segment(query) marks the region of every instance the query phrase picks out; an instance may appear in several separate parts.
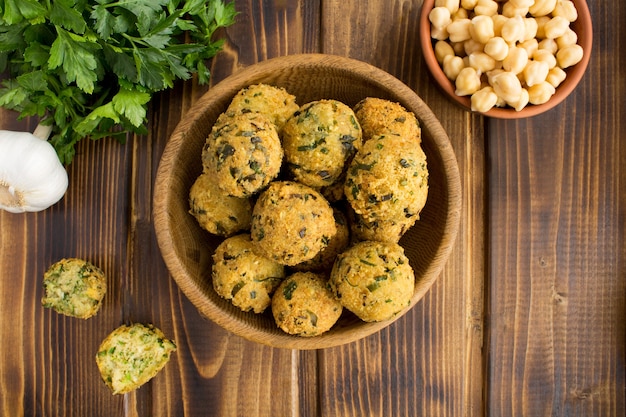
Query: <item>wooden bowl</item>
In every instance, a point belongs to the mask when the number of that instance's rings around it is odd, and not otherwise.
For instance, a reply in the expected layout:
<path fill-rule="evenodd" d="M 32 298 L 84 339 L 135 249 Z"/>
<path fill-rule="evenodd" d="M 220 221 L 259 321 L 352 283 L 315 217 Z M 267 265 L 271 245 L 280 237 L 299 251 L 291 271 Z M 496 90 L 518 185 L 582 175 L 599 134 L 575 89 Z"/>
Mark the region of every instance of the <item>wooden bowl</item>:
<path fill-rule="evenodd" d="M 578 44 L 583 48 L 584 54 L 582 60 L 574 66 L 565 69 L 567 77 L 556 89 L 555 93 L 546 103 L 538 105 L 528 104 L 521 112 L 509 107 L 494 108 L 482 114 L 490 117 L 504 119 L 519 119 L 534 116 L 546 112 L 561 103 L 577 86 L 584 74 L 588 65 L 592 48 L 592 24 L 590 12 L 585 0 L 572 0 L 578 12 L 578 19 L 569 26 L 578 34 Z M 468 110 L 471 110 L 470 96 L 456 96 L 454 83 L 446 76 L 436 58 L 434 50 L 434 43 L 430 33 L 431 27 L 428 15 L 434 6 L 435 0 L 424 0 L 421 12 L 419 34 L 422 53 L 430 72 L 438 85 L 453 102 Z"/>
<path fill-rule="evenodd" d="M 459 225 L 461 205 L 461 188 L 457 162 L 447 134 L 429 108 L 411 89 L 389 74 L 368 64 L 337 56 L 313 54 L 304 54 L 271 59 L 243 69 L 211 88 L 185 115 L 167 143 L 158 168 L 154 194 L 154 222 L 157 239 L 164 260 L 172 276 L 182 291 L 204 316 L 231 332 L 253 341 L 279 348 L 312 349 L 332 347 L 357 340 L 388 326 L 393 320 L 376 323 L 365 323 L 346 311 L 332 330 L 320 336 L 307 338 L 289 335 L 277 328 L 269 308 L 264 314 L 245 313 L 218 296 L 212 287 L 211 276 L 212 256 L 216 246 L 223 240 L 204 231 L 189 213 L 188 195 L 191 186 L 202 170 L 201 159 L 202 147 L 213 124 L 239 90 L 252 84 L 265 83 L 283 87 L 297 98 L 299 105 L 323 98 L 332 98 L 352 106 L 365 97 L 377 97 L 397 101 L 416 114 L 422 125 L 423 147 L 426 154 L 429 172 L 429 193 L 427 203 L 417 224 L 400 240 L 416 274 L 416 284 L 411 305 L 415 305 L 424 295 L 439 275 L 452 249 Z"/>

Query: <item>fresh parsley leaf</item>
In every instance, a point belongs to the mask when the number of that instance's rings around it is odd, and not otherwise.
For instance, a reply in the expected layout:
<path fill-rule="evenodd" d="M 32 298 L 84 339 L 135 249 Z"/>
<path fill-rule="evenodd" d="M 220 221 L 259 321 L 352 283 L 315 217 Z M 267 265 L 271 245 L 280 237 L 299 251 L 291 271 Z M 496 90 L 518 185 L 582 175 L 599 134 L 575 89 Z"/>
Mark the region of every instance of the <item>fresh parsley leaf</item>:
<path fill-rule="evenodd" d="M 4 8 L 2 18 L 7 24 L 12 25 L 22 22 L 24 19 L 20 12 L 15 0 L 4 0 Z"/>
<path fill-rule="evenodd" d="M 130 90 L 123 88 L 112 98 L 113 109 L 118 113 L 122 115 L 128 119 L 134 126 L 139 126 L 143 123 L 146 116 L 146 109 L 145 105 L 150 101 L 151 94 L 139 92 L 135 90 Z"/>
<path fill-rule="evenodd" d="M 17 77 L 18 84 L 28 91 L 45 91 L 48 87 L 45 75 L 43 71 L 39 70 L 28 73 L 23 74 Z"/>
<path fill-rule="evenodd" d="M 115 109 L 112 101 L 106 104 L 98 107 L 89 114 L 79 123 L 75 127 L 76 132 L 82 135 L 87 135 L 91 132 L 97 129 L 98 125 L 105 119 L 109 119 L 116 123 L 120 123 L 121 121 L 118 113 Z"/>
<path fill-rule="evenodd" d="M 101 5 L 96 5 L 92 11 L 90 16 L 94 23 L 93 27 L 103 40 L 107 41 L 115 31 L 114 29 L 116 21 L 116 18 L 109 12 L 105 6 Z"/>
<path fill-rule="evenodd" d="M 31 24 L 40 23 L 45 21 L 46 8 L 37 0 L 18 0 L 17 3 L 19 11 L 24 18 L 28 20 Z"/>
<path fill-rule="evenodd" d="M 133 14 L 138 17 L 138 21 L 145 22 L 150 22 L 156 20 L 156 17 L 169 2 L 169 0 L 116 0 L 108 3 L 110 5 L 111 3 L 118 7 L 123 8 L 129 11 Z"/>
<path fill-rule="evenodd" d="M 76 82 L 79 88 L 88 93 L 93 93 L 97 79 L 97 75 L 96 70 L 98 63 L 93 51 L 99 45 L 88 42 L 85 38 L 67 31 L 57 26 L 58 37 L 53 43 L 51 49 L 50 58 L 48 62 L 50 69 L 54 69 L 62 65 L 64 71 L 68 82 Z"/>
<path fill-rule="evenodd" d="M 28 0 L 0 0 L 0 70 L 8 74 L 0 87 L 0 106 L 20 112 L 18 118 L 38 116 L 41 123 L 53 124 L 53 134 L 50 140 L 62 162 L 70 163 L 75 153 L 75 145 L 86 136 L 95 140 L 109 136 L 123 142 L 128 134 L 146 135 L 147 107 L 154 93 L 173 86 L 175 80 L 188 80 L 194 73 L 201 84 L 209 83 L 210 72 L 206 62 L 221 50 L 223 39 L 213 39 L 215 32 L 234 23 L 236 13 L 234 3 L 217 0 L 58 0 L 50 1 Z"/>
<path fill-rule="evenodd" d="M 42 67 L 48 60 L 50 56 L 49 49 L 38 43 L 33 43 L 25 49 L 24 54 L 24 60 L 30 63 L 34 67 Z"/>
<path fill-rule="evenodd" d="M 26 19 L 32 24 L 41 23 L 45 21 L 45 17 L 46 11 L 45 7 L 36 0 L 4 0 L 4 8 L 2 16 L 3 20 L 10 25 L 19 23 Z"/>
<path fill-rule="evenodd" d="M 61 0 L 56 0 L 52 3 L 50 15 L 50 20 L 52 24 L 60 26 L 68 30 L 78 34 L 84 34 L 87 28 L 87 24 L 80 12 L 74 8 L 72 2 L 69 2 Z"/>
<path fill-rule="evenodd" d="M 24 88 L 20 86 L 16 79 L 12 79 L 8 80 L 3 80 L 3 87 L 0 91 L 0 106 L 7 108 L 11 110 L 18 110 L 28 98 L 28 92 Z"/>

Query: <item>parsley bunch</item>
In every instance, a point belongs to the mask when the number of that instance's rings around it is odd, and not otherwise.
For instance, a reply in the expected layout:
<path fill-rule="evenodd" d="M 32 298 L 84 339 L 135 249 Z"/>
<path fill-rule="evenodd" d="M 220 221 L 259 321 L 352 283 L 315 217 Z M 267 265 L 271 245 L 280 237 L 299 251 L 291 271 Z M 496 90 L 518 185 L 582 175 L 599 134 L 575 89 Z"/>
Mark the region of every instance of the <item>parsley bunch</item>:
<path fill-rule="evenodd" d="M 213 40 L 213 34 L 218 28 L 232 25 L 236 13 L 233 2 L 225 3 L 219 0 L 0 0 L 0 70 L 8 75 L 0 88 L 0 106 L 20 112 L 19 118 L 38 116 L 44 124 L 53 125 L 52 142 L 62 163 L 69 164 L 74 156 L 76 143 L 83 138 L 99 139 L 103 137 L 114 137 L 123 142 L 128 132 L 145 134 L 147 105 L 154 93 L 172 87 L 176 79 L 186 80 L 197 74 L 199 83 L 206 84 L 211 76 L 205 62 L 220 51 L 224 40 Z"/>

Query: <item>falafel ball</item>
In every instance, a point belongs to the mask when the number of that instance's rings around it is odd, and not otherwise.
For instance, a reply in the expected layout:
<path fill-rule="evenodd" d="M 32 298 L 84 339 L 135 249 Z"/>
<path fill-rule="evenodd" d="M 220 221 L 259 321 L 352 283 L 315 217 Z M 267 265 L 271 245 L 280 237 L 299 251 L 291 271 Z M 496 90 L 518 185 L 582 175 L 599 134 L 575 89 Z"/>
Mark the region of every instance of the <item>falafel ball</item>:
<path fill-rule="evenodd" d="M 172 353 L 176 351 L 177 347 L 174 341 L 167 338 L 163 331 L 151 324 L 134 323 L 129 325 L 124 324 L 111 332 L 100 344 L 95 359 L 102 380 L 111 390 L 113 394 L 124 394 L 138 389 L 157 375 L 170 360 Z"/>
<path fill-rule="evenodd" d="M 355 244 L 338 256 L 331 272 L 329 283 L 331 289 L 336 297 L 344 307 L 366 322 L 376 322 L 390 319 L 409 306 L 414 292 L 415 282 L 414 272 L 401 246 L 397 244 L 389 242 L 363 241 Z"/>
<path fill-rule="evenodd" d="M 307 337 L 316 336 L 326 332 L 332 328 L 341 315 L 343 309 L 341 304 L 337 301 L 328 287 L 327 278 L 319 274 L 311 272 L 296 272 L 285 279 L 280 285 L 272 297 L 272 312 L 277 326 L 289 334 Z"/>
<path fill-rule="evenodd" d="M 252 196 L 270 183 L 280 172 L 283 156 L 283 149 L 275 125 L 265 116 L 259 113 L 242 113 L 229 118 L 220 118 L 219 123 L 215 124 L 205 143 L 202 154 L 202 159 L 204 171 L 211 175 L 222 190 L 229 195 L 242 198 Z"/>
<path fill-rule="evenodd" d="M 374 137 L 363 144 L 362 148 L 357 152 L 348 169 L 344 190 L 346 198 L 355 212 L 368 222 L 379 220 L 389 220 L 414 217 L 419 215 L 426 202 L 428 191 L 428 174 L 426 157 L 420 145 L 415 141 L 402 138 L 396 135 L 388 134 Z"/>
<path fill-rule="evenodd" d="M 190 214 L 192 214 L 202 228 L 211 233 L 220 236 L 230 236 L 235 233 L 240 231 L 249 229 L 252 215 L 252 204 L 250 199 L 229 196 L 224 191 L 220 189 L 216 180 L 213 176 L 207 173 L 201 173 L 192 186 L 189 193 Z"/>
<path fill-rule="evenodd" d="M 362 139 L 361 128 L 351 108 L 337 100 L 320 100 L 305 104 L 287 120 L 282 131 L 282 139 L 287 167 L 296 180 L 317 189 L 333 184 L 340 178 L 346 164 L 360 147 Z"/>
<path fill-rule="evenodd" d="M 69 258 L 60 260 L 51 265 L 45 273 L 43 279 L 44 295 L 41 300 L 43 307 L 50 308 L 63 315 L 84 319 L 94 316 L 99 310 L 107 290 L 107 280 L 105 274 L 100 268 L 85 260 L 76 258 Z"/>
<path fill-rule="evenodd" d="M 363 131 L 363 141 L 365 142 L 375 136 L 392 133 L 421 143 L 421 129 L 415 114 L 407 110 L 398 103 L 379 98 L 368 97 L 362 100 L 354 106 L 354 111 Z"/>
<path fill-rule="evenodd" d="M 290 266 L 310 260 L 326 247 L 337 232 L 332 208 L 325 198 L 317 191 L 303 184 L 290 181 L 274 181 L 260 195 L 253 209 L 251 228 L 251 236 L 258 254 L 273 259 L 282 264 Z"/>
<path fill-rule="evenodd" d="M 284 266 L 270 259 L 255 254 L 253 250 L 253 244 L 248 234 L 240 234 L 226 239 L 217 247 L 213 255 L 212 279 L 213 286 L 217 294 L 245 312 L 250 311 L 261 314 L 271 303 L 271 296 L 276 288 L 285 277 L 285 270 Z"/>
<path fill-rule="evenodd" d="M 395 219 L 366 221 L 363 217 L 357 214 L 352 210 L 349 210 L 350 230 L 355 241 L 371 240 L 378 241 L 385 241 L 398 243 L 402 237 L 416 222 L 419 216 L 403 217 Z"/>
<path fill-rule="evenodd" d="M 285 122 L 293 113 L 299 109 L 295 96 L 291 95 L 287 90 L 283 88 L 261 83 L 249 86 L 242 89 L 236 94 L 225 112 L 226 115 L 232 116 L 243 113 L 261 113 L 267 116 L 280 132 Z"/>
<path fill-rule="evenodd" d="M 342 211 L 333 207 L 333 211 L 337 233 L 331 238 L 327 247 L 323 249 L 312 259 L 293 266 L 293 269 L 299 271 L 327 271 L 331 269 L 337 255 L 343 251 L 348 245 L 350 241 L 350 231 L 348 219 Z"/>

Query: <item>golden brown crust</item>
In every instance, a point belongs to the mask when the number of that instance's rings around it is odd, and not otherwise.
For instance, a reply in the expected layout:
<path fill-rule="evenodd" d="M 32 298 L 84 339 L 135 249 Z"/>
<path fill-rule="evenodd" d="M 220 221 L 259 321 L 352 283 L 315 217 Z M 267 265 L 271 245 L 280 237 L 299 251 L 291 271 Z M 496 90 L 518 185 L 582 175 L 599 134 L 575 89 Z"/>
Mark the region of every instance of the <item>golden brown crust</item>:
<path fill-rule="evenodd" d="M 409 261 L 400 245 L 388 242 L 363 241 L 355 244 L 337 257 L 331 273 L 329 284 L 332 291 L 343 306 L 365 321 L 371 322 L 391 319 L 410 305 L 410 301 L 414 291 L 415 281 L 414 273 Z"/>
<path fill-rule="evenodd" d="M 257 193 L 278 176 L 282 165 L 283 151 L 276 127 L 267 117 L 259 113 L 242 113 L 229 118 L 223 118 L 223 123 L 215 125 L 207 139 L 202 152 L 203 171 L 213 176 L 219 187 L 228 195 L 242 198 L 249 197 Z"/>
<path fill-rule="evenodd" d="M 321 275 L 310 272 L 296 272 L 284 280 L 276 291 L 272 299 L 272 312 L 277 325 L 287 333 L 307 337 L 315 336 L 325 333 L 337 322 L 342 312 L 342 306 L 334 297 L 327 285 L 327 278 Z"/>
<path fill-rule="evenodd" d="M 346 249 L 350 241 L 350 230 L 348 220 L 342 211 L 334 207 L 333 210 L 337 232 L 330 240 L 327 247 L 321 250 L 313 259 L 295 265 L 291 268 L 298 271 L 312 271 L 317 272 L 330 271 L 337 255 Z"/>
<path fill-rule="evenodd" d="M 251 228 L 251 234 L 252 240 L 255 244 L 255 250 L 261 255 L 290 266 L 310 260 L 326 247 L 336 233 L 335 221 L 332 208 L 324 197 L 318 192 L 312 188 L 299 183 L 288 181 L 275 181 L 260 195 L 254 207 Z"/>
<path fill-rule="evenodd" d="M 354 113 L 347 105 L 335 100 L 320 100 L 305 104 L 285 123 L 282 133 L 282 140 L 288 169 L 297 181 L 317 189 L 331 185 L 339 180 L 346 164 L 360 147 L 362 139 L 361 129 Z"/>
<path fill-rule="evenodd" d="M 225 114 L 231 117 L 237 114 L 246 113 L 261 113 L 267 116 L 280 132 L 285 122 L 299 107 L 296 102 L 294 96 L 287 92 L 284 88 L 263 84 L 255 84 L 242 89 L 236 95 L 225 112 Z"/>
<path fill-rule="evenodd" d="M 95 358 L 103 381 L 112 390 L 113 394 L 122 394 L 135 390 L 153 378 L 169 361 L 171 353 L 176 350 L 176 344 L 171 340 L 167 339 L 161 330 L 151 325 L 146 325 L 139 323 L 128 325 L 122 325 L 109 334 L 101 343 Z"/>
<path fill-rule="evenodd" d="M 368 97 L 359 102 L 354 108 L 355 114 L 362 128 L 363 134 L 363 141 L 367 141 L 373 137 L 384 134 L 395 134 L 420 143 L 421 141 L 421 129 L 418 121 L 416 117 L 413 113 L 408 111 L 398 103 L 378 98 Z"/>
<path fill-rule="evenodd" d="M 271 303 L 271 296 L 276 288 L 285 277 L 285 270 L 284 266 L 268 258 L 257 255 L 253 251 L 254 246 L 248 234 L 241 234 L 226 239 L 218 246 L 213 256 L 212 281 L 215 291 L 223 298 L 229 300 L 243 311 L 253 311 L 261 314 Z"/>
<path fill-rule="evenodd" d="M 61 259 L 52 265 L 44 274 L 43 282 L 44 292 L 42 303 L 44 307 L 53 309 L 60 314 L 78 318 L 86 319 L 95 315 L 99 310 L 107 290 L 107 280 L 104 271 L 87 261 L 75 258 Z"/>
<path fill-rule="evenodd" d="M 428 189 L 428 173 L 425 154 L 417 142 L 405 139 L 396 135 L 388 134 L 374 137 L 364 143 L 362 148 L 357 153 L 348 169 L 344 190 L 347 199 L 354 211 L 366 221 L 389 220 L 418 216 L 426 201 Z"/>
<path fill-rule="evenodd" d="M 202 228 L 213 234 L 221 236 L 230 236 L 240 231 L 249 229 L 252 215 L 252 204 L 250 199 L 229 196 L 224 191 L 220 189 L 214 178 L 209 173 L 202 173 L 196 180 L 190 189 L 189 198 L 190 212 L 196 219 Z"/>

